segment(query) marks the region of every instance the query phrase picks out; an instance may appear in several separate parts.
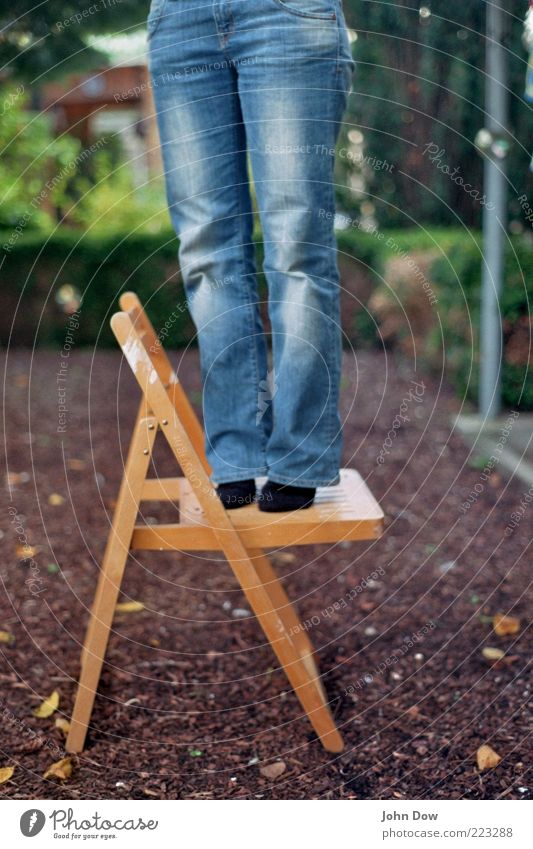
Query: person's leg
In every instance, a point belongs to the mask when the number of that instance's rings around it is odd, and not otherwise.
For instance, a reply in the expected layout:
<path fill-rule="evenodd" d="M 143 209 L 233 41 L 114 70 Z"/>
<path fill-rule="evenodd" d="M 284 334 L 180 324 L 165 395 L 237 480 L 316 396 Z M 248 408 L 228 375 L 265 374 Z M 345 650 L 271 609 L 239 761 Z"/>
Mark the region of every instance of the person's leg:
<path fill-rule="evenodd" d="M 213 4 L 198 4 L 192 0 L 154 0 L 149 20 L 150 64 L 163 155 L 169 208 L 174 228 L 180 240 L 180 263 L 190 311 L 197 329 L 204 385 L 203 401 L 207 456 L 213 471 L 213 482 L 245 481 L 266 473 L 266 447 L 271 425 L 270 410 L 259 416 L 261 386 L 267 372 L 265 340 L 259 313 L 252 236 L 252 215 L 246 163 L 246 142 L 237 90 L 236 71 L 223 50 L 224 39 L 217 30 Z"/>
<path fill-rule="evenodd" d="M 269 481 L 308 489 L 338 482 L 341 438 L 338 410 L 341 350 L 339 303 L 339 280 L 333 222 L 334 212 L 333 166 L 335 144 L 350 85 L 353 66 L 345 24 L 339 0 L 251 0 L 234 13 L 241 27 L 236 33 L 251 60 L 238 65 L 238 83 L 265 246 L 265 270 L 269 286 L 269 306 L 272 328 L 274 370 L 273 392 L 274 424 L 266 449 Z M 307 496 L 298 506 L 311 504 Z"/>

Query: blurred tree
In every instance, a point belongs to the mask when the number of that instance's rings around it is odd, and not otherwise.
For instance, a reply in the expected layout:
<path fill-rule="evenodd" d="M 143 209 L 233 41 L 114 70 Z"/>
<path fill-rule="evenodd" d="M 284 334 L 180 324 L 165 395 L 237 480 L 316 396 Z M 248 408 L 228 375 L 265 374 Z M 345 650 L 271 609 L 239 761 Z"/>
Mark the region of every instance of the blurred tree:
<path fill-rule="evenodd" d="M 475 135 L 484 124 L 485 3 L 452 3 L 447 0 L 422 0 L 413 6 L 410 0 L 343 0 L 348 24 L 358 33 L 354 51 L 357 67 L 347 120 L 353 136 L 362 143 L 362 160 L 351 164 L 349 156 L 341 159 L 347 180 L 363 190 L 341 193 L 344 207 L 360 210 L 383 225 L 409 226 L 412 221 L 437 224 L 457 223 L 456 215 L 469 226 L 480 226 L 483 203 L 482 159 L 474 146 Z M 527 5 L 523 0 L 507 0 L 506 7 L 509 14 L 509 84 L 511 92 L 511 133 L 514 139 L 509 158 L 511 212 L 520 217 L 517 197 L 525 191 L 526 181 L 532 179 L 528 171 L 533 124 L 532 109 L 523 98 L 527 56 L 521 42 L 522 24 Z M 350 149 L 349 126 L 340 142 Z"/>
<path fill-rule="evenodd" d="M 130 32 L 144 23 L 148 10 L 149 0 L 91 0 L 85 4 L 60 0 L 45 0 L 35 3 L 30 0 L 20 0 L 15 4 L 0 1 L 0 75 L 9 75 L 15 78 L 40 83 L 45 79 L 60 76 L 72 71 L 94 66 L 103 56 L 87 45 L 87 37 L 92 34 Z"/>
<path fill-rule="evenodd" d="M 4 101 L 1 106 L 0 137 L 0 227 L 16 229 L 13 234 L 14 244 L 25 231 L 49 226 L 55 221 L 57 209 L 66 201 L 68 186 L 77 169 L 76 157 L 81 147 L 80 141 L 67 134 L 55 139 L 47 115 L 33 115 L 27 111 L 22 85 L 4 94 Z"/>

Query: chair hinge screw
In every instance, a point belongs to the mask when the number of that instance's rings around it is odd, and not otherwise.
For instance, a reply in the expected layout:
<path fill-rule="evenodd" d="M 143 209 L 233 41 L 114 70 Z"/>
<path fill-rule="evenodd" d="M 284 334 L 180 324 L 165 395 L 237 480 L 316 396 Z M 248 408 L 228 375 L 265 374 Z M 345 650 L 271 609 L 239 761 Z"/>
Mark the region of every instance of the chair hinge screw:
<path fill-rule="evenodd" d="M 148 449 L 144 449 L 143 452 L 144 455 L 148 455 L 149 454 L 149 450 Z"/>
<path fill-rule="evenodd" d="M 148 425 L 148 430 L 153 430 L 155 426 L 154 425 L 153 423 Z"/>
<path fill-rule="evenodd" d="M 168 420 L 167 419 L 163 419 L 162 422 L 163 425 L 167 425 L 168 424 Z"/>

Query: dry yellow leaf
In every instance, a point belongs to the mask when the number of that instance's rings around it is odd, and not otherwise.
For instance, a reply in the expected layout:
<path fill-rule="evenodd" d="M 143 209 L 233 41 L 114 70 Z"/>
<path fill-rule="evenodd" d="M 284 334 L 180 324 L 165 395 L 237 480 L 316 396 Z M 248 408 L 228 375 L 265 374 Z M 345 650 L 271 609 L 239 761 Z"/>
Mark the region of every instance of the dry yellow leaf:
<path fill-rule="evenodd" d="M 38 552 L 38 547 L 32 546 L 26 544 L 17 546 L 16 551 L 17 556 L 21 559 L 28 559 L 34 557 Z"/>
<path fill-rule="evenodd" d="M 14 772 L 14 767 L 5 767 L 0 769 L 0 784 L 6 783 L 12 776 Z"/>
<path fill-rule="evenodd" d="M 39 718 L 47 718 L 51 716 L 59 706 L 59 693 L 56 689 L 48 698 L 43 701 L 39 707 L 34 710 L 33 715 Z"/>
<path fill-rule="evenodd" d="M 280 551 L 282 552 L 276 552 L 271 555 L 272 558 L 277 565 L 292 564 L 296 559 L 296 555 L 291 552 Z"/>
<path fill-rule="evenodd" d="M 137 601 L 131 601 L 127 602 L 122 602 L 117 604 L 115 610 L 118 612 L 126 613 L 142 611 L 145 607 L 144 603 Z"/>
<path fill-rule="evenodd" d="M 502 759 L 489 745 L 484 744 L 478 748 L 476 758 L 477 756 L 477 764 L 480 771 L 496 767 Z"/>
<path fill-rule="evenodd" d="M 267 778 L 272 780 L 277 778 L 283 774 L 286 770 L 286 765 L 283 761 L 279 761 L 266 765 L 259 770 L 261 775 Z"/>
<path fill-rule="evenodd" d="M 83 460 L 75 458 L 70 458 L 67 462 L 67 467 L 72 470 L 80 471 L 86 469 L 86 464 Z"/>
<path fill-rule="evenodd" d="M 513 635 L 519 632 L 521 624 L 519 618 L 508 616 L 501 614 L 496 614 L 493 618 L 492 622 L 494 631 L 498 636 Z"/>
<path fill-rule="evenodd" d="M 505 656 L 505 652 L 498 648 L 490 647 L 484 647 L 482 650 L 482 654 L 485 659 L 492 661 L 496 661 L 501 659 Z"/>
<path fill-rule="evenodd" d="M 0 643 L 8 644 L 13 642 L 15 640 L 14 639 L 13 635 L 6 631 L 0 630 Z"/>
<path fill-rule="evenodd" d="M 66 757 L 52 764 L 46 771 L 43 776 L 45 778 L 56 778 L 60 780 L 66 780 L 72 775 L 72 761 L 70 757 Z"/>
<path fill-rule="evenodd" d="M 65 503 L 65 498 L 61 495 L 57 493 L 51 493 L 48 498 L 48 503 L 53 506 L 60 506 Z"/>
<path fill-rule="evenodd" d="M 56 728 L 60 730 L 67 736 L 70 729 L 70 722 L 62 717 L 57 717 L 54 724 Z"/>

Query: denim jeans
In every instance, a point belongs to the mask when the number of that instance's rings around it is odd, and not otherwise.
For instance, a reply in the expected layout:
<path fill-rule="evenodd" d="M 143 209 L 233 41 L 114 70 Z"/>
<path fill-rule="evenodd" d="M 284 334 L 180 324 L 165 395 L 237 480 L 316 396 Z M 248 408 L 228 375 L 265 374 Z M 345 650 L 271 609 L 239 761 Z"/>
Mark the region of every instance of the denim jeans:
<path fill-rule="evenodd" d="M 266 475 L 275 482 L 314 487 L 338 483 L 342 428 L 338 412 L 341 347 L 339 312 L 339 282 L 334 231 L 333 153 L 354 67 L 340 0 L 153 0 L 148 20 L 150 70 L 159 128 L 170 217 L 180 241 L 179 258 L 188 306 L 197 330 L 203 381 L 203 404 L 207 454 L 215 484 Z M 272 341 L 271 366 L 260 311 L 253 237 L 253 209 L 248 164 L 251 170 L 264 243 L 264 270 L 268 286 L 268 312 Z"/>

